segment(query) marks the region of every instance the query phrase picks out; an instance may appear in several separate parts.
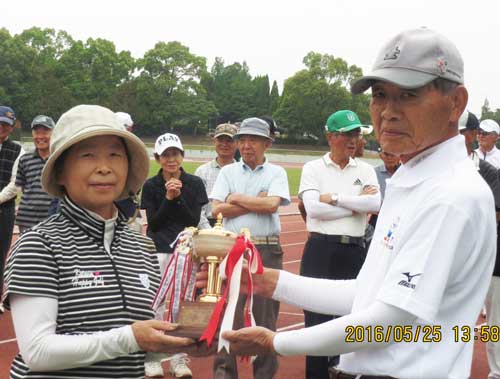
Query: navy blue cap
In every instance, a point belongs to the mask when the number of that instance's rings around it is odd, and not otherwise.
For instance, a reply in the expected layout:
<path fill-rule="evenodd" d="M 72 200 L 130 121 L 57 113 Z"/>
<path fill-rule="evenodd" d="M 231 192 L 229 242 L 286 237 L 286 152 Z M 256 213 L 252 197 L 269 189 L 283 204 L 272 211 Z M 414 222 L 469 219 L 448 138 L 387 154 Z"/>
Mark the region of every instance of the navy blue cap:
<path fill-rule="evenodd" d="M 7 106 L 0 106 L 0 122 L 4 122 L 12 126 L 15 123 L 16 119 L 15 113 L 12 108 L 11 108 Z"/>

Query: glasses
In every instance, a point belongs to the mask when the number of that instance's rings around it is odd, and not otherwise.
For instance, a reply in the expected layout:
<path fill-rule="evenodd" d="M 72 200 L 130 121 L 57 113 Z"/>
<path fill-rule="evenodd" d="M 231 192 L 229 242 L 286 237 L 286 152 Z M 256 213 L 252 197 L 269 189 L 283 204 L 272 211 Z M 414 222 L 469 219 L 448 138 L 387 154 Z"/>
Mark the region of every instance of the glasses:
<path fill-rule="evenodd" d="M 347 138 L 354 138 L 359 139 L 357 138 L 362 138 L 361 132 L 359 131 L 350 131 L 348 132 L 338 132 L 337 135 L 343 136 Z"/>
<path fill-rule="evenodd" d="M 480 129 L 479 131 L 478 129 L 478 135 L 483 136 L 495 135 L 498 133 L 494 132 L 487 132 Z"/>

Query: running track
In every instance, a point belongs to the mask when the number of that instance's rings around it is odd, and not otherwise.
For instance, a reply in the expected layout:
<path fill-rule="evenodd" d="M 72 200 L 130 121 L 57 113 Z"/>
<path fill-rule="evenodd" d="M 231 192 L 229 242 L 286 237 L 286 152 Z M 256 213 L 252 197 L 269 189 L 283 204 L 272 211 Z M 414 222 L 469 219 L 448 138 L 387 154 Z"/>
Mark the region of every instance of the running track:
<path fill-rule="evenodd" d="M 307 238 L 307 234 L 304 223 L 297 213 L 296 202 L 291 205 L 280 210 L 282 228 L 281 241 L 284 252 L 284 269 L 294 273 L 298 273 L 304 243 Z M 0 379 L 8 379 L 10 363 L 18 351 L 9 311 L 0 316 Z M 275 379 L 287 379 L 304 378 L 304 369 L 305 361 L 303 357 L 280 357 L 280 368 Z M 303 327 L 303 313 L 298 309 L 282 303 L 277 327 L 281 330 L 286 330 Z M 477 342 L 475 346 L 473 366 L 471 379 L 483 379 L 487 377 L 488 369 L 484 343 Z M 198 358 L 192 360 L 190 366 L 193 372 L 194 378 L 206 379 L 211 378 L 212 358 Z M 251 366 L 245 363 L 239 363 L 239 378 L 244 379 L 252 379 L 252 374 Z M 485 320 L 480 317 L 477 324 L 482 324 Z M 168 368 L 168 362 L 164 367 L 166 372 Z M 165 378 L 172 378 L 167 374 Z"/>

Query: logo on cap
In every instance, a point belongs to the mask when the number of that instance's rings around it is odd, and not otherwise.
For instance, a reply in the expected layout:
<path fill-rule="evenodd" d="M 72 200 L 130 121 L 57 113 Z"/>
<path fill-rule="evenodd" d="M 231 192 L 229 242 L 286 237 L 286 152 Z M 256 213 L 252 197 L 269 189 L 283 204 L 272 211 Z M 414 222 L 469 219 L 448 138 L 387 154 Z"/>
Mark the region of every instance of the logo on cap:
<path fill-rule="evenodd" d="M 9 111 L 5 113 L 6 117 L 11 118 L 9 119 L 13 119 L 15 118 L 13 113 Z"/>
<path fill-rule="evenodd" d="M 446 72 L 447 62 L 443 59 L 439 58 L 437 61 L 438 68 L 441 74 L 444 75 Z"/>
<path fill-rule="evenodd" d="M 346 116 L 348 120 L 352 122 L 355 121 L 355 117 L 353 113 L 348 113 L 347 116 Z"/>
<path fill-rule="evenodd" d="M 397 46 L 390 52 L 385 54 L 384 59 L 385 60 L 396 60 L 399 56 L 401 52 L 398 46 Z"/>

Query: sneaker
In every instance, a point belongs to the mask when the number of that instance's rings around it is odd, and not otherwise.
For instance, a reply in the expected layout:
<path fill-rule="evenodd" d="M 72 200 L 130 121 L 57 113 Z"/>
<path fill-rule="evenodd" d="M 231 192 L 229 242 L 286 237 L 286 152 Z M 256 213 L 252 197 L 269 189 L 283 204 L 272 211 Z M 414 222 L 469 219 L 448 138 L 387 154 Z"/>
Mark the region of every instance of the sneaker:
<path fill-rule="evenodd" d="M 150 361 L 150 362 L 146 362 L 144 363 L 145 371 L 145 375 L 148 377 L 159 377 L 163 378 L 164 376 L 164 372 L 160 361 Z"/>
<path fill-rule="evenodd" d="M 176 354 L 169 358 L 170 363 L 170 367 L 169 371 L 174 377 L 179 378 L 192 378 L 192 373 L 190 369 L 187 365 L 190 361 L 190 360 L 184 352 L 180 354 Z"/>

